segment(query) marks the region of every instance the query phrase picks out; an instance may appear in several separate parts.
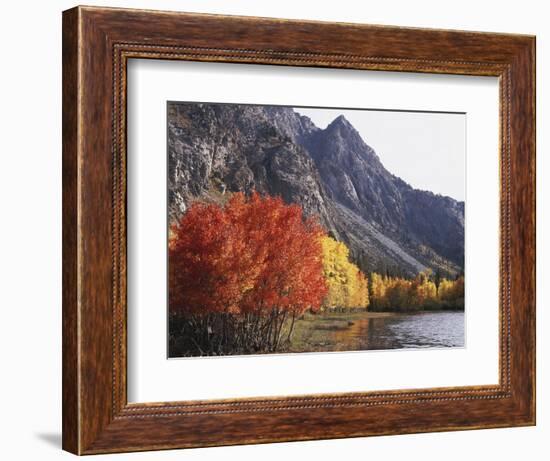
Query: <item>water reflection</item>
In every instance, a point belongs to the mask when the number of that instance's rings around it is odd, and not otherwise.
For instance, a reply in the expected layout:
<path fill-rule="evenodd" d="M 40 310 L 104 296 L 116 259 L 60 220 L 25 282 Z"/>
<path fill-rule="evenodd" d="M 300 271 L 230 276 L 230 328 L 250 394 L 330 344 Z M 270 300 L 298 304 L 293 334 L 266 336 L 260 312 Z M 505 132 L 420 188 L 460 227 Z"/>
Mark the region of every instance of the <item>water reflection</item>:
<path fill-rule="evenodd" d="M 335 351 L 352 350 L 370 350 L 445 347 L 463 347 L 465 334 L 464 327 L 464 312 L 423 312 L 425 313 L 401 314 L 371 318 L 356 319 L 348 324 L 347 328 L 336 329 L 327 333 L 330 343 Z"/>

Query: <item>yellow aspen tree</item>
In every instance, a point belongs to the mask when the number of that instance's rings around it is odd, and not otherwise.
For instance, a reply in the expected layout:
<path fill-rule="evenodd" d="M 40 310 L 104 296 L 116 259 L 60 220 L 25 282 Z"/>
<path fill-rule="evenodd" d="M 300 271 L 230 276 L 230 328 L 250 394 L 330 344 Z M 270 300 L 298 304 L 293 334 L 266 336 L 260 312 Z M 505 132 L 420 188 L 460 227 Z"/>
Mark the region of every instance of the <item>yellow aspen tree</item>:
<path fill-rule="evenodd" d="M 357 266 L 350 262 L 349 257 L 349 250 L 345 244 L 337 241 L 327 236 L 323 236 L 321 241 L 322 245 L 323 259 L 323 274 L 328 287 L 328 293 L 322 305 L 326 308 L 333 308 L 368 307 L 368 292 L 367 279 L 360 271 Z"/>

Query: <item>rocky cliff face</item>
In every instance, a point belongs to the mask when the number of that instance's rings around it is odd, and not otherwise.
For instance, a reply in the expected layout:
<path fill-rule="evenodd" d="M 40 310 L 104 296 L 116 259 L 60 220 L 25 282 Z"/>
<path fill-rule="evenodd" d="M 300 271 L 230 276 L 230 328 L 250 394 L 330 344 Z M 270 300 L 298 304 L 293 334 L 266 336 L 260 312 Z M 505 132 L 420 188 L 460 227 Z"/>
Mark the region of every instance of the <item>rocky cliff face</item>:
<path fill-rule="evenodd" d="M 183 213 L 190 202 L 196 199 L 223 202 L 230 192 L 255 190 L 273 195 L 281 195 L 286 202 L 301 204 L 306 214 L 316 214 L 330 233 L 348 245 L 355 260 L 366 271 L 375 270 L 381 272 L 386 270 L 412 275 L 429 267 L 450 275 L 460 272 L 464 265 L 464 203 L 413 188 L 386 170 L 373 150 L 343 116 L 337 118 L 324 130 L 318 128 L 307 118 L 286 107 L 183 103 L 170 103 L 168 116 L 169 214 L 171 220 L 176 220 Z"/>
<path fill-rule="evenodd" d="M 308 150 L 315 162 L 331 199 L 349 209 L 364 219 L 385 235 L 398 242 L 401 247 L 416 255 L 419 262 L 427 266 L 434 266 L 430 261 L 436 257 L 430 250 L 435 250 L 436 254 L 462 268 L 464 247 L 464 203 L 426 191 L 417 190 L 386 170 L 374 150 L 366 144 L 355 129 L 344 117 L 340 116 L 325 129 L 314 132 L 308 139 Z"/>

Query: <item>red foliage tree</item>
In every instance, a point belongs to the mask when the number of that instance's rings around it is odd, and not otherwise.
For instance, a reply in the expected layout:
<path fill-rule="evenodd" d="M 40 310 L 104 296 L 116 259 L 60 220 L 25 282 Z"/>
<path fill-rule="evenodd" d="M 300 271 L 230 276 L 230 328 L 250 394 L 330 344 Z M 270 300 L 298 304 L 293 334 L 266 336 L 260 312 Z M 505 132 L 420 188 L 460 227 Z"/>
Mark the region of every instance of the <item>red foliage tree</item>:
<path fill-rule="evenodd" d="M 290 312 L 295 314 L 318 309 L 327 290 L 322 270 L 322 254 L 320 238 L 324 231 L 313 218 L 304 219 L 301 207 L 297 205 L 286 205 L 280 197 L 263 197 L 255 192 L 247 199 L 241 192 L 233 196 L 223 208 L 217 205 L 197 203 L 193 204 L 172 231 L 169 247 L 169 304 L 171 313 L 205 315 L 213 313 L 246 314 L 265 316 Z"/>

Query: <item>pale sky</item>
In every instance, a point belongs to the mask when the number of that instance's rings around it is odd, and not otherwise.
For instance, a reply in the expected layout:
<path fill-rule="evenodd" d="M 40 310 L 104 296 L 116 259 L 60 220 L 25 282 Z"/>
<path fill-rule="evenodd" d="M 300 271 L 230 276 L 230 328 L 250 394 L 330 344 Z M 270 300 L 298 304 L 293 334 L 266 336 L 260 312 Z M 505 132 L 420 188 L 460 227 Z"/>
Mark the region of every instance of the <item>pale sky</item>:
<path fill-rule="evenodd" d="M 374 149 L 384 165 L 390 172 L 404 180 L 415 188 L 446 195 L 463 202 L 465 197 L 466 114 L 450 113 L 379 111 L 375 110 L 333 109 L 317 109 L 294 107 L 295 111 L 310 118 L 320 128 L 324 128 L 339 115 L 343 115 L 357 129 L 364 141 Z"/>

